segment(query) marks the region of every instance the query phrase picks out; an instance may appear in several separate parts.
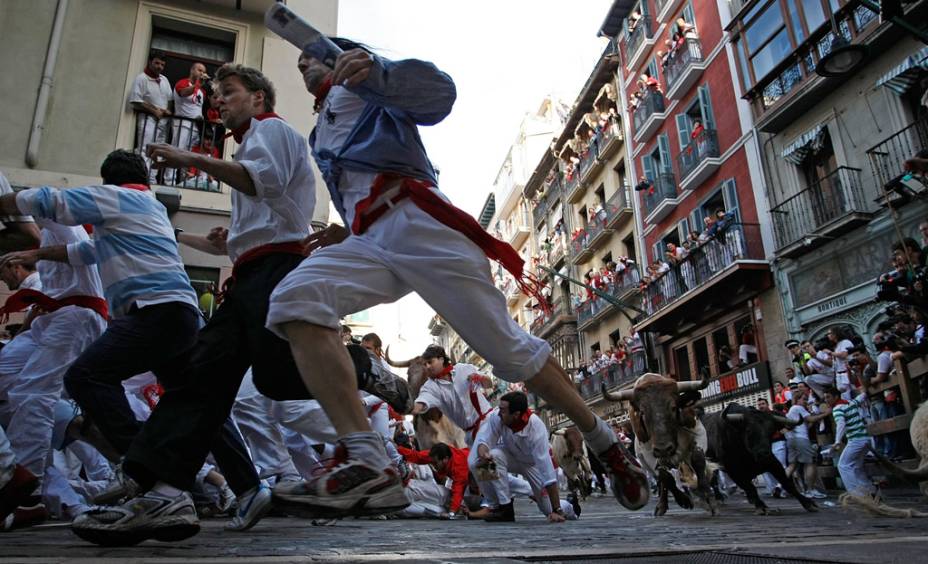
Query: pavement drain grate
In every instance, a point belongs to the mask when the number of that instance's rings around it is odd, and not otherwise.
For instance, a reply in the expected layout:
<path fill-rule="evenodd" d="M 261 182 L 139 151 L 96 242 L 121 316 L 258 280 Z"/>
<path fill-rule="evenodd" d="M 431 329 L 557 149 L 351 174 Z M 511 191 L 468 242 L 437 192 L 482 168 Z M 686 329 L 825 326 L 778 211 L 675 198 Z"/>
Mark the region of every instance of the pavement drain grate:
<path fill-rule="evenodd" d="M 770 556 L 752 555 L 710 551 L 653 555 L 630 555 L 623 557 L 610 556 L 601 558 L 585 556 L 567 560 L 554 560 L 530 559 L 531 562 L 543 562 L 547 564 L 569 564 L 582 560 L 600 564 L 664 564 L 668 563 L 679 564 L 802 564 L 831 562 L 824 560 L 785 558 Z"/>

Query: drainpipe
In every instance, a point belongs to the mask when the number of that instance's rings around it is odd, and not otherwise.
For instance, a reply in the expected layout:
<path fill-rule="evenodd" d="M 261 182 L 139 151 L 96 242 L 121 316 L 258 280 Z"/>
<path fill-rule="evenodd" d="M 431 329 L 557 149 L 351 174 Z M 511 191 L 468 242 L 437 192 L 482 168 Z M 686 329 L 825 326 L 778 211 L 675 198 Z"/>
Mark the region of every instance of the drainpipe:
<path fill-rule="evenodd" d="M 31 168 L 36 168 L 38 161 L 38 152 L 45 123 L 49 98 L 54 81 L 53 74 L 57 59 L 68 4 L 69 0 L 58 0 L 55 17 L 50 38 L 34 116 L 25 159 L 27 165 Z"/>

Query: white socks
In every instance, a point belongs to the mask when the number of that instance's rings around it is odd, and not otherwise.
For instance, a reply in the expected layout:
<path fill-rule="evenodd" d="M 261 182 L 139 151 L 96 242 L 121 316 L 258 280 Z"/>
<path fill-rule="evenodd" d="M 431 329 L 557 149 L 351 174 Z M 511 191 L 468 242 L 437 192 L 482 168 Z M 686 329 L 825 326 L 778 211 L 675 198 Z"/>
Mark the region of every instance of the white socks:
<path fill-rule="evenodd" d="M 173 498 L 178 496 L 185 492 L 164 482 L 159 481 L 153 486 L 152 491 L 160 495 L 167 497 Z"/>
<path fill-rule="evenodd" d="M 351 458 L 357 459 L 361 460 L 370 465 L 380 469 L 386 468 L 391 465 L 391 461 L 386 453 L 382 436 L 376 431 L 353 433 L 340 437 L 340 439 L 345 445 Z"/>
<path fill-rule="evenodd" d="M 594 416 L 596 419 L 596 425 L 592 431 L 583 433 L 585 441 L 594 454 L 598 455 L 608 450 L 617 439 L 611 428 L 599 416 Z"/>

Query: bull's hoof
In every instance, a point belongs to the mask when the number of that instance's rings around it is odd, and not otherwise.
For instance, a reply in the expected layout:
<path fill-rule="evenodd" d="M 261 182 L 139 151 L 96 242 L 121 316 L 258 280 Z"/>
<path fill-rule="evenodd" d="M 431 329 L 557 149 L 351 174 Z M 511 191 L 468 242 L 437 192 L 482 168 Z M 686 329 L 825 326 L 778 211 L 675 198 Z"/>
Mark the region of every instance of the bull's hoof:
<path fill-rule="evenodd" d="M 655 507 L 654 514 L 657 518 L 666 514 L 668 508 L 666 504 L 660 504 L 660 503 Z"/>

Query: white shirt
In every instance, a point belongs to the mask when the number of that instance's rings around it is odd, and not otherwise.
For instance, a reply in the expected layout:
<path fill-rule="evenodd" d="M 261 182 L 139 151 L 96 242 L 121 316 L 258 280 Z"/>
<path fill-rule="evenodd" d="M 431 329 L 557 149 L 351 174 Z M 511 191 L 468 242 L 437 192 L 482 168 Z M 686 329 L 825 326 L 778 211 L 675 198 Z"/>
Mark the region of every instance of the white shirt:
<path fill-rule="evenodd" d="M 281 119 L 253 119 L 234 158 L 246 169 L 254 184 L 257 194 L 251 197 L 237 190 L 232 191 L 231 223 L 227 243 L 229 255 L 233 262 L 246 251 L 265 244 L 298 241 L 308 236 L 315 204 L 315 179 L 310 165 L 307 142 L 298 132 Z"/>
<path fill-rule="evenodd" d="M 104 294 L 101 280 L 95 264 L 81 265 L 74 265 L 60 262 L 43 260 L 37 263 L 37 270 L 43 282 L 43 293 L 53 298 L 58 299 L 71 296 L 89 296 L 102 298 Z M 41 246 L 46 247 L 78 243 L 91 240 L 83 227 L 75 227 L 58 224 L 46 219 L 40 218 L 37 223 L 42 229 L 41 233 L 42 237 Z"/>
<path fill-rule="evenodd" d="M 129 103 L 141 103 L 146 102 L 160 109 L 167 109 L 169 102 L 172 98 L 172 88 L 166 76 L 160 74 L 158 80 L 152 78 L 143 72 L 134 79 L 132 88 L 130 92 L 129 99 Z"/>
<path fill-rule="evenodd" d="M 478 433 L 472 448 L 477 449 L 482 443 L 491 449 L 496 448 L 504 450 L 509 458 L 520 466 L 533 468 L 537 471 L 543 487 L 557 482 L 557 475 L 550 454 L 550 445 L 548 439 L 548 431 L 542 420 L 535 414 L 531 415 L 527 424 L 521 431 L 515 432 L 509 427 L 503 424 L 497 407 L 487 418 Z"/>
<path fill-rule="evenodd" d="M 37 271 L 30 274 L 25 278 L 21 282 L 18 289 L 27 289 L 39 291 L 42 291 L 43 289 L 41 278 Z"/>
<path fill-rule="evenodd" d="M 785 433 L 787 438 L 803 438 L 807 440 L 809 439 L 807 424 L 803 423 L 790 430 L 788 428 Z M 801 418 L 805 418 L 811 415 L 807 409 L 798 405 L 793 405 L 787 413 L 786 417 L 794 421 L 798 421 Z"/>
<path fill-rule="evenodd" d="M 174 115 L 176 116 L 197 119 L 202 117 L 202 109 L 205 96 L 203 89 L 198 86 L 189 96 L 181 96 L 177 90 L 189 88 L 192 84 L 189 78 L 180 79 L 172 91 L 174 106 Z"/>
<path fill-rule="evenodd" d="M 806 362 L 806 366 L 815 374 L 830 375 L 834 373 L 833 367 L 822 362 L 823 359 L 828 359 L 829 355 L 823 351 L 819 351 L 815 356 L 811 358 Z"/>
<path fill-rule="evenodd" d="M 836 373 L 848 372 L 847 359 L 841 359 L 834 355 L 833 363 Z M 849 340 L 846 339 L 839 341 L 835 348 L 835 352 L 844 352 L 853 347 L 853 343 Z"/>
<path fill-rule="evenodd" d="M 481 384 L 470 376 L 479 375 L 477 368 L 472 364 L 459 363 L 454 366 L 451 374 L 452 380 L 428 378 L 421 388 L 415 403 L 422 403 L 428 408 L 437 408 L 456 425 L 465 431 L 466 438 L 469 444 L 472 438 L 472 433 L 465 430 L 470 428 L 477 422 L 479 415 L 475 409 L 471 397 L 471 390 L 475 393 L 481 413 L 488 413 L 493 408 L 485 396 Z"/>

